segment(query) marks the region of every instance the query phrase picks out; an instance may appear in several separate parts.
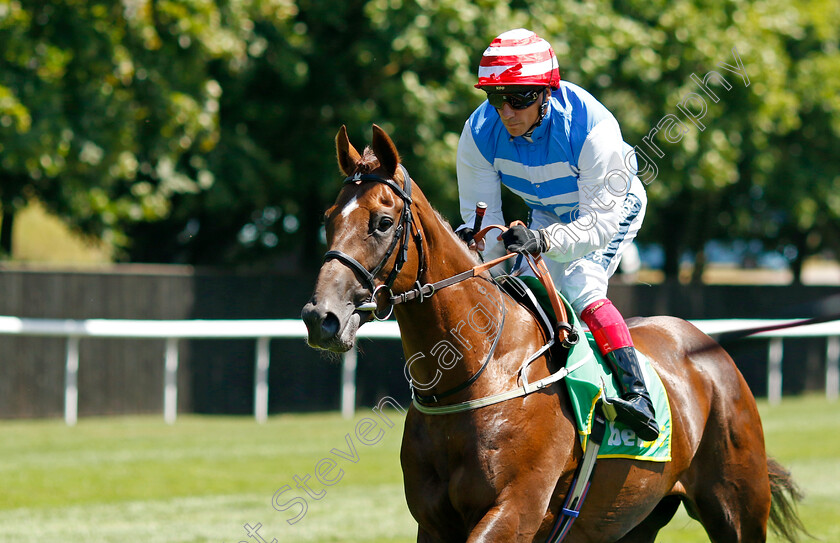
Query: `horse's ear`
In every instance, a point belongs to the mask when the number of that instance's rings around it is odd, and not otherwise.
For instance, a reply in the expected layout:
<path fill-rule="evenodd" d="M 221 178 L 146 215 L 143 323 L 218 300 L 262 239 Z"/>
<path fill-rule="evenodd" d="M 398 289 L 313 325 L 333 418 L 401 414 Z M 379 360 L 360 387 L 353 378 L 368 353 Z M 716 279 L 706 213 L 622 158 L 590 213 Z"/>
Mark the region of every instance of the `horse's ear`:
<path fill-rule="evenodd" d="M 397 167 L 400 162 L 400 157 L 394 144 L 390 138 L 384 130 L 375 124 L 373 126 L 373 137 L 371 146 L 382 167 L 386 170 L 388 176 L 392 177 L 396 171 Z"/>
<path fill-rule="evenodd" d="M 338 163 L 341 170 L 346 176 L 352 175 L 355 170 L 358 163 L 362 158 L 349 141 L 346 126 L 342 125 L 336 136 L 336 146 Z"/>

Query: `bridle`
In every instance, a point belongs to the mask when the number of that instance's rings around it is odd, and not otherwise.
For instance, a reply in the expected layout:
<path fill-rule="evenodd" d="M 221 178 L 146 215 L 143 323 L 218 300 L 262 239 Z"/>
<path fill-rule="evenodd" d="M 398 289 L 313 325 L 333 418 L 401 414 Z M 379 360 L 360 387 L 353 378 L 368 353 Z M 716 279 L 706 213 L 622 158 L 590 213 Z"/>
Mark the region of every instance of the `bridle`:
<path fill-rule="evenodd" d="M 338 260 L 353 270 L 362 280 L 363 285 L 371 292 L 371 300 L 356 307 L 356 311 L 370 311 L 376 320 L 387 320 L 393 311 L 394 299 L 392 287 L 407 259 L 409 234 L 413 236 L 419 257 L 416 285 L 420 288 L 420 278 L 425 270 L 425 256 L 423 252 L 423 233 L 413 219 L 411 208 L 411 178 L 403 164 L 398 164 L 404 180 L 404 188 L 399 186 L 394 180 L 374 174 L 365 174 L 357 173 L 344 179 L 343 185 L 370 181 L 384 184 L 403 200 L 404 205 L 393 238 L 387 251 L 380 261 L 371 271 L 351 256 L 341 251 L 331 250 L 325 254 L 324 261 Z M 390 259 L 399 243 L 399 247 L 393 268 L 383 283 L 377 286 L 375 280 Z M 387 311 L 384 315 L 377 311 L 376 297 L 385 288 L 389 295 Z"/>

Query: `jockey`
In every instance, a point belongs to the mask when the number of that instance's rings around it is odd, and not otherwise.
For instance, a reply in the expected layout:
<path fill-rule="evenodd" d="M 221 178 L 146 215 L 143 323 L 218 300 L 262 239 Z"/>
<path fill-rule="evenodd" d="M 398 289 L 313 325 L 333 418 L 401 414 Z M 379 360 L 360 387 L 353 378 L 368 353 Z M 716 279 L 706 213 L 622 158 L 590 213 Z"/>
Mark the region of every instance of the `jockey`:
<path fill-rule="evenodd" d="M 643 221 L 646 207 L 645 188 L 637 176 L 631 147 L 624 142 L 617 121 L 605 107 L 583 88 L 560 80 L 557 59 L 549 43 L 524 28 L 501 33 L 489 46 L 481 59 L 476 87 L 487 93 L 487 99 L 466 121 L 457 150 L 457 173 L 461 214 L 465 223 L 455 232 L 474 249 L 475 202 L 484 201 L 487 205 L 483 224 L 503 224 L 501 184 L 522 198 L 531 209 L 529 226 L 515 225 L 499 238 L 508 252 L 542 254 L 555 283 L 591 331 L 599 347 L 616 376 L 621 396 L 613 401 L 620 418 L 643 440 L 653 441 L 660 433 L 628 328 L 621 315 L 606 296 L 609 277 L 614 273 L 625 249 L 632 243 Z"/>

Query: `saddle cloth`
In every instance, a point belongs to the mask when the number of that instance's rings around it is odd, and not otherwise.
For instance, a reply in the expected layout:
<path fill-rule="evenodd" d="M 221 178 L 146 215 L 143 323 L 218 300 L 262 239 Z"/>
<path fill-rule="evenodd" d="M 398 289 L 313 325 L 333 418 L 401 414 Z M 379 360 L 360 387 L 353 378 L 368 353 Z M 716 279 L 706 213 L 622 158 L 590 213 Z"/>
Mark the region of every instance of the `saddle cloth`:
<path fill-rule="evenodd" d="M 608 421 L 598 458 L 627 458 L 660 462 L 671 461 L 671 445 L 672 421 L 669 401 L 664 387 L 658 375 L 644 354 L 636 350 L 645 383 L 651 396 L 660 430 L 659 438 L 651 442 L 644 442 L 636 436 L 635 432 L 618 421 Z M 601 356 L 591 334 L 587 332 L 588 347 L 594 355 L 591 361 L 571 372 L 565 379 L 568 391 L 576 416 L 576 422 L 582 445 L 585 450 L 592 423 L 592 416 L 598 400 L 601 396 L 603 384 L 606 384 L 606 394 L 608 398 L 617 397 L 619 393 L 610 369 Z M 573 350 L 583 350 L 581 341 Z"/>
<path fill-rule="evenodd" d="M 608 421 L 598 458 L 626 458 L 659 462 L 671 461 L 671 446 L 672 420 L 670 406 L 666 391 L 658 375 L 646 356 L 637 349 L 637 354 L 647 388 L 651 396 L 660 430 L 660 436 L 653 442 L 642 442 L 634 432 L 619 421 Z M 594 409 L 603 392 L 602 388 L 606 385 L 607 398 L 619 397 L 619 391 L 611 370 L 601 355 L 589 331 L 584 334 L 587 341 L 580 340 L 569 352 L 565 367 L 571 367 L 585 359 L 583 364 L 574 370 L 564 379 L 575 414 L 579 436 L 585 451 L 591 429 Z M 536 278 L 523 276 L 522 280 L 533 292 L 546 314 L 554 315 L 545 289 Z M 581 322 L 569 304 L 561 295 L 561 300 L 565 305 L 573 327 L 578 331 L 583 330 Z"/>

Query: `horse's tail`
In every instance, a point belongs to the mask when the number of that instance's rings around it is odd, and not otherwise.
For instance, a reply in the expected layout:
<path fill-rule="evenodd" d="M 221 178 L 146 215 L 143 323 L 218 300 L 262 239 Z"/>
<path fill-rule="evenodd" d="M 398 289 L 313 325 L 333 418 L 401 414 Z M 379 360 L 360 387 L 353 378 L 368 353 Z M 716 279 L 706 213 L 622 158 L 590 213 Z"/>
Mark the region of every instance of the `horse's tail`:
<path fill-rule="evenodd" d="M 770 528 L 780 537 L 784 540 L 793 543 L 797 541 L 800 534 L 812 537 L 805 528 L 798 514 L 796 504 L 802 500 L 804 496 L 788 471 L 776 461 L 768 457 L 767 463 L 771 492 L 771 507 L 769 519 Z"/>

